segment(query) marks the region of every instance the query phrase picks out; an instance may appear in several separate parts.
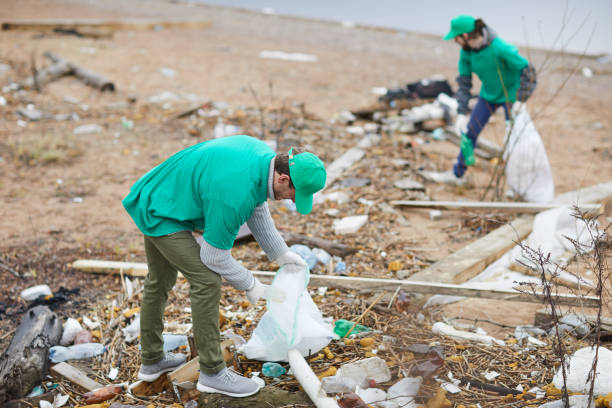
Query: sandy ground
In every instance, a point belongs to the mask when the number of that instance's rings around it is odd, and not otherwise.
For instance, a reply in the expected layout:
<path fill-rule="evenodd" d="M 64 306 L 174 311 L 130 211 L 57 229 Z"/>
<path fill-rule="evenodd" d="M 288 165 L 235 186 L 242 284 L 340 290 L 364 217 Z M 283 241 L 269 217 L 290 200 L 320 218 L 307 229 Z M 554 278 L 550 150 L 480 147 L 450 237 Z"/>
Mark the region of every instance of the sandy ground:
<path fill-rule="evenodd" d="M 42 54 L 48 50 L 110 78 L 116 85 L 116 93 L 101 93 L 70 77 L 46 85 L 42 94 L 2 92 L 9 105 L 0 109 L 0 247 L 7 260 L 15 250 L 25 255 L 71 253 L 81 256 L 103 252 L 110 259 L 143 260 L 141 236 L 121 206 L 121 201 L 135 180 L 160 161 L 182 148 L 211 137 L 212 126 L 202 128 L 193 136 L 186 125 L 166 121 L 172 114 L 193 105 L 187 98 L 192 94 L 204 101 L 224 102 L 235 108 L 263 106 L 277 108 L 284 104 L 303 103 L 305 110 L 327 123 L 339 112 L 375 103 L 371 87 L 395 87 L 440 73 L 454 84 L 458 51 L 456 44 L 420 34 L 361 28 L 349 28 L 334 24 L 206 6 L 154 1 L 5 0 L 0 8 L 1 21 L 17 19 L 145 18 L 149 19 L 211 21 L 211 27 L 115 31 L 111 39 L 95 39 L 29 31 L 3 31 L 0 37 L 0 62 L 11 68 L 0 72 L 0 85 L 21 80 L 30 75 L 33 59 L 39 68 L 47 64 Z M 612 63 L 536 50 L 520 50 L 537 66 L 540 85 L 528 105 L 548 152 L 557 194 L 612 180 Z M 429 249 L 423 257 L 431 263 L 471 242 L 477 234 L 455 227 L 461 223 L 461 216 L 447 212 L 440 221 L 430 221 L 427 211 L 403 211 L 407 223 L 383 234 L 378 247 L 362 241 L 366 260 L 351 259 L 366 275 L 385 276 L 388 261 L 379 255 L 390 235 L 400 236 L 404 245 Z M 386 199 L 392 180 L 375 167 L 390 155 L 394 158 L 426 157 L 429 169 L 445 170 L 451 166 L 458 149 L 449 143 L 422 144 L 418 155 L 407 147 L 406 139 L 383 140 L 384 154 L 371 151 L 369 175 L 383 197 L 365 196 Z M 480 301 L 461 303 L 460 313 L 514 324 L 531 320 L 535 305 Z M 427 184 L 427 194 L 433 199 L 479 199 L 490 168 L 484 162 L 473 170 L 478 186 L 468 191 Z M 78 113 L 78 122 L 46 120 L 19 126 L 17 110 L 31 104 L 51 114 Z M 317 62 L 297 62 L 258 58 L 260 51 L 276 50 L 317 55 Z M 336 149 L 311 146 L 328 164 L 359 139 L 346 134 L 336 140 Z M 318 231 L 313 222 L 329 227 L 332 221 L 317 209 L 309 221 L 301 221 L 295 231 L 301 233 Z M 482 136 L 501 144 L 503 134 L 503 118 L 499 112 Z M 169 110 L 147 102 L 151 97 L 168 91 L 185 98 L 172 103 Z M 95 123 L 103 127 L 101 134 L 73 135 L 75 126 Z M 11 299 L 23 288 L 40 282 L 30 274 L 27 280 L 12 281 Z M 45 164 L 40 155 L 56 146 L 62 153 L 61 160 Z M 275 218 L 291 230 L 292 221 L 276 206 Z M 134 121 L 133 130 L 122 127 L 122 117 Z M 582 67 L 592 68 L 593 77 L 581 75 Z M 172 78 L 161 74 L 164 67 L 174 70 Z M 322 237 L 343 241 L 328 230 Z M 113 108 L 135 98 L 135 103 Z M 401 247 L 393 253 L 401 260 Z M 349 243 L 360 243 L 357 235 Z M 393 199 L 401 198 L 395 190 Z"/>

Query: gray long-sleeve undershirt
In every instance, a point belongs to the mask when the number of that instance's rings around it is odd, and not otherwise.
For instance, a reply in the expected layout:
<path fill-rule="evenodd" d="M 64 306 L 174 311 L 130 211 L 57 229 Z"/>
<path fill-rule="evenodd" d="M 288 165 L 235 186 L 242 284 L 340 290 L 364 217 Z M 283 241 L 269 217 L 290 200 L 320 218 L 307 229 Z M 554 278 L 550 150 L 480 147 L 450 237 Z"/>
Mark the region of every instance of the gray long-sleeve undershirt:
<path fill-rule="evenodd" d="M 255 279 L 250 271 L 234 259 L 231 254 L 231 250 L 225 250 L 217 248 L 204 241 L 201 246 L 200 255 L 201 260 L 207 267 L 220 275 L 228 281 L 232 286 L 238 290 L 248 290 L 252 289 L 255 283 Z M 279 232 L 275 227 L 274 222 L 271 216 L 267 202 L 265 202 L 255 208 L 253 214 L 247 222 L 247 224 L 253 235 L 270 260 L 274 260 L 284 253 L 288 248 Z M 268 198 L 274 199 L 273 183 L 274 171 L 274 159 L 272 159 L 270 165 L 268 181 Z"/>

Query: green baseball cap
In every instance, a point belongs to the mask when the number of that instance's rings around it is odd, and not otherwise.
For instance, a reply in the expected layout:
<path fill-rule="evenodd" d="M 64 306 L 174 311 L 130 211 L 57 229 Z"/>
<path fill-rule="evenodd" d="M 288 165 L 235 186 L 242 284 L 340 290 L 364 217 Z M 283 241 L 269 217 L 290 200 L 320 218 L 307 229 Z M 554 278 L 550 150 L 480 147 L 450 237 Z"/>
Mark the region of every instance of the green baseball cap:
<path fill-rule="evenodd" d="M 326 181 L 326 171 L 323 162 L 315 155 L 309 152 L 294 154 L 292 147 L 288 153 L 289 158 L 288 162 L 290 175 L 291 179 L 296 191 L 295 196 L 295 200 L 296 208 L 298 212 L 305 215 L 311 212 L 313 200 L 313 194 L 324 188 Z"/>
<path fill-rule="evenodd" d="M 468 33 L 473 31 L 475 27 L 475 23 L 476 19 L 474 17 L 467 15 L 460 15 L 451 20 L 451 29 L 448 34 L 444 35 L 444 40 L 448 40 L 462 34 Z"/>

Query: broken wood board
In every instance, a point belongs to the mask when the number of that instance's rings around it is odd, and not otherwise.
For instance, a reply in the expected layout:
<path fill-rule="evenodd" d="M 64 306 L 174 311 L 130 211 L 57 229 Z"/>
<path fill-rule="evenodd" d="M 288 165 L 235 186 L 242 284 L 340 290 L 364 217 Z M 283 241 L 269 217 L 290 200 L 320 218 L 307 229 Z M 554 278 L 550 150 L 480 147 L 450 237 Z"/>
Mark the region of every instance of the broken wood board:
<path fill-rule="evenodd" d="M 88 391 L 91 391 L 103 387 L 103 385 L 88 377 L 85 373 L 78 369 L 65 362 L 61 362 L 49 368 L 51 372 L 65 378 L 71 382 L 75 384 L 80 386 Z"/>
<path fill-rule="evenodd" d="M 93 29 L 124 30 L 151 30 L 158 27 L 169 28 L 187 28 L 191 29 L 200 28 L 207 28 L 212 25 L 212 21 L 182 20 L 162 20 L 140 19 L 107 20 L 103 19 L 82 19 L 78 20 L 58 19 L 46 19 L 42 20 L 11 20 L 2 22 L 2 30 L 22 30 L 46 32 L 52 32 L 57 29 L 68 30 Z"/>
<path fill-rule="evenodd" d="M 465 282 L 479 274 L 490 264 L 525 238 L 532 231 L 533 215 L 524 215 L 507 224 L 502 226 L 483 237 L 421 271 L 416 273 L 408 278 L 412 281 L 435 282 L 451 283 L 456 284 Z"/>
<path fill-rule="evenodd" d="M 385 279 L 350 277 L 331 275 L 322 275 L 310 274 L 310 280 L 311 284 L 351 289 L 360 289 L 379 290 L 384 289 L 393 291 L 399 287 L 410 292 L 482 298 L 528 302 L 542 302 L 537 297 L 515 291 L 487 289 L 483 289 L 476 287 L 467 287 L 458 285 L 432 282 L 423 282 L 408 280 Z M 99 273 L 103 273 L 107 271 L 115 272 L 129 263 L 106 261 L 84 260 L 76 260 L 71 267 L 75 269 Z M 596 304 L 599 299 L 594 297 L 567 295 L 559 295 L 557 301 L 561 304 L 575 305 L 578 300 L 592 304 Z M 265 282 L 271 282 L 277 272 L 265 271 L 253 271 L 253 275 Z M 133 264 L 141 267 L 132 269 L 140 272 L 145 277 L 147 264 Z"/>
<path fill-rule="evenodd" d="M 587 290 L 594 289 L 592 283 L 584 280 L 579 281 L 577 280 L 572 280 L 565 278 L 561 275 L 553 277 L 551 273 L 547 271 L 546 278 L 554 284 L 574 289 L 582 290 L 587 289 Z M 522 274 L 539 278 L 541 277 L 541 272 L 533 269 L 524 265 L 519 263 L 514 262 L 510 265 L 509 269 L 513 271 L 518 272 Z"/>
<path fill-rule="evenodd" d="M 140 380 L 132 384 L 128 388 L 128 392 L 136 396 L 146 396 L 146 397 L 158 394 L 163 391 L 171 389 L 171 385 L 167 375 L 161 375 L 159 378 L 152 382 L 148 382 Z"/>
<path fill-rule="evenodd" d="M 342 174 L 342 173 L 364 157 L 365 153 L 364 149 L 370 148 L 372 146 L 378 144 L 378 136 L 372 135 L 367 135 L 361 139 L 357 146 L 348 150 L 326 167 L 326 183 L 324 188 L 331 186 Z"/>
<path fill-rule="evenodd" d="M 534 319 L 534 325 L 539 326 L 537 327 L 546 326 L 552 324 L 552 315 L 548 308 L 544 308 L 536 311 Z M 612 318 L 601 317 L 600 320 L 601 325 L 601 330 L 606 331 L 612 332 Z M 582 318 L 591 325 L 595 326 L 597 322 L 597 316 L 594 314 L 588 314 L 574 313 Z M 569 313 L 561 311 L 561 317 Z"/>
<path fill-rule="evenodd" d="M 422 208 L 446 210 L 463 210 L 496 211 L 512 213 L 536 213 L 547 210 L 562 207 L 560 204 L 551 204 L 524 202 L 489 202 L 437 201 L 415 201 L 397 200 L 389 202 L 390 204 L 403 207 Z M 581 204 L 579 208 L 584 211 L 600 212 L 602 208 L 601 204 Z"/>
<path fill-rule="evenodd" d="M 179 386 L 183 383 L 188 382 L 194 383 L 197 382 L 199 374 L 199 359 L 200 358 L 196 357 L 187 362 L 168 374 L 169 381 Z"/>

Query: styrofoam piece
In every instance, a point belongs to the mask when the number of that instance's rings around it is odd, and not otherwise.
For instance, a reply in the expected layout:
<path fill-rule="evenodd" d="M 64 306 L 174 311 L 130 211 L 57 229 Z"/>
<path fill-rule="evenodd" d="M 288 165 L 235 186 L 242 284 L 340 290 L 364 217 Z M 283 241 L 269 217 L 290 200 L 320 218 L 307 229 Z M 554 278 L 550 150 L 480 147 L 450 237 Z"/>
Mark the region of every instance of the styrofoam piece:
<path fill-rule="evenodd" d="M 383 401 L 387 399 L 387 393 L 381 389 L 375 388 L 369 388 L 363 389 L 358 386 L 355 393 L 367 404 L 371 404 L 378 401 Z"/>
<path fill-rule="evenodd" d="M 569 391 L 588 394 L 590 387 L 590 383 L 587 379 L 591 370 L 595 356 L 595 349 L 590 347 L 586 347 L 576 351 L 569 359 L 565 363 L 567 371 L 567 388 Z M 607 395 L 612 389 L 612 352 L 604 347 L 600 347 L 598 351 L 597 372 L 595 376 L 594 393 L 595 396 Z M 561 367 L 559 367 L 553 379 L 553 384 L 560 389 L 563 387 L 563 377 Z"/>
<path fill-rule="evenodd" d="M 60 345 L 64 346 L 68 346 L 72 344 L 77 333 L 83 330 L 82 326 L 80 324 L 77 320 L 72 318 L 68 318 L 64 324 L 62 335 L 60 341 Z"/>
<path fill-rule="evenodd" d="M 336 375 L 339 376 L 350 377 L 360 381 L 364 379 L 372 379 L 376 381 L 376 383 L 383 383 L 389 381 L 391 378 L 391 374 L 388 367 L 384 359 L 377 357 L 371 357 L 369 358 L 350 363 L 345 364 L 341 366 Z"/>
<path fill-rule="evenodd" d="M 43 285 L 38 285 L 27 288 L 21 291 L 20 295 L 24 300 L 28 301 L 32 301 L 36 299 L 41 295 L 46 296 L 50 296 L 53 294 L 51 290 L 47 284 L 41 284 Z"/>
<path fill-rule="evenodd" d="M 359 215 L 357 216 L 349 216 L 333 222 L 334 232 L 337 234 L 345 234 L 354 233 L 358 231 L 368 220 L 368 215 Z"/>
<path fill-rule="evenodd" d="M 394 401 L 401 407 L 409 407 L 416 406 L 414 399 L 418 392 L 422 383 L 422 377 L 406 377 L 397 382 L 387 390 L 387 396 L 388 400 Z"/>
<path fill-rule="evenodd" d="M 327 397 L 321 389 L 321 383 L 299 351 L 295 349 L 288 350 L 288 358 L 293 374 L 313 403 L 318 408 L 340 408 L 334 399 Z"/>
<path fill-rule="evenodd" d="M 481 335 L 469 332 L 457 330 L 451 326 L 442 322 L 436 322 L 432 328 L 432 332 L 455 339 L 459 340 L 463 340 L 474 341 L 490 345 L 494 343 L 500 345 L 505 345 L 504 341 L 496 339 L 494 337 L 486 335 Z"/>

